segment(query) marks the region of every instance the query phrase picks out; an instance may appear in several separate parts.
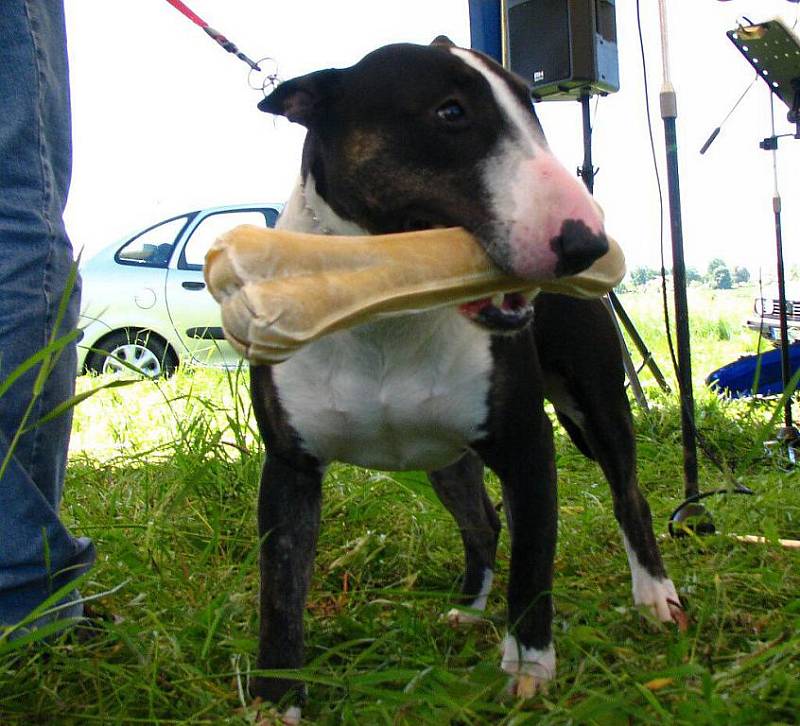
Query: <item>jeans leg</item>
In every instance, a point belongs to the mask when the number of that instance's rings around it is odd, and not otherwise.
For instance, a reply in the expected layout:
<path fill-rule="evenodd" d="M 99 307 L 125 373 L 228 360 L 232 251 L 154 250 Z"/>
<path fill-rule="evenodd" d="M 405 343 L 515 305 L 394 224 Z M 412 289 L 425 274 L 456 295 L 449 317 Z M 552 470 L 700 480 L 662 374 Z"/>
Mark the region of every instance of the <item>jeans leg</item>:
<path fill-rule="evenodd" d="M 71 174 L 71 139 L 68 76 L 63 6 L 59 0 L 3 0 L 0 6 L 0 148 L 0 381 L 6 380 L 16 367 L 47 345 L 54 332 L 59 305 L 65 291 L 73 254 L 62 220 Z M 76 370 L 75 344 L 62 350 L 39 396 L 32 394 L 38 365 L 15 382 L 0 398 L 0 462 L 8 460 L 0 484 L 0 625 L 17 623 L 52 593 L 86 571 L 96 556 L 90 539 L 72 537 L 58 518 L 72 417 L 67 414 L 25 433 L 9 451 L 25 414 L 29 410 L 28 425 L 73 395 Z M 67 311 L 56 334 L 63 335 L 76 327 L 80 296 L 79 282 L 69 296 Z M 80 616 L 80 604 L 65 613 Z"/>

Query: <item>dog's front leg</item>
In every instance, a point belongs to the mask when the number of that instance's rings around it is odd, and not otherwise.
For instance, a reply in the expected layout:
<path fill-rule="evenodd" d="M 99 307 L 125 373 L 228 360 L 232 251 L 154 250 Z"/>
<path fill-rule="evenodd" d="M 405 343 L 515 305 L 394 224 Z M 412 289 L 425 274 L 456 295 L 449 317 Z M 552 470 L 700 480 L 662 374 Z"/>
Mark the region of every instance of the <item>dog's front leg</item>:
<path fill-rule="evenodd" d="M 557 500 L 552 427 L 540 400 L 537 407 L 532 408 L 527 419 L 509 420 L 508 435 L 500 439 L 485 442 L 475 449 L 501 479 L 504 506 L 511 539 L 511 557 L 508 590 L 508 631 L 504 639 L 501 667 L 513 676 L 512 691 L 521 698 L 532 696 L 555 677 L 555 654 L 552 642 L 552 583 L 557 531 Z"/>
<path fill-rule="evenodd" d="M 260 628 L 258 669 L 300 669 L 304 664 L 303 630 L 303 615 L 312 571 L 320 520 L 322 470 L 313 468 L 301 467 L 270 453 L 263 466 L 258 506 L 258 519 L 261 554 Z M 252 685 L 252 694 L 276 703 L 286 699 L 292 707 L 303 700 L 304 684 L 292 679 L 257 676 Z"/>
<path fill-rule="evenodd" d="M 511 557 L 508 590 L 508 632 L 504 641 L 501 667 L 514 676 L 513 691 L 520 697 L 531 697 L 555 676 L 555 654 L 552 642 L 552 584 L 557 532 L 557 501 L 552 430 L 549 420 L 542 411 L 538 432 L 534 432 L 535 456 L 524 456 L 506 472 L 496 471 L 501 478 L 504 502 L 511 539 Z"/>

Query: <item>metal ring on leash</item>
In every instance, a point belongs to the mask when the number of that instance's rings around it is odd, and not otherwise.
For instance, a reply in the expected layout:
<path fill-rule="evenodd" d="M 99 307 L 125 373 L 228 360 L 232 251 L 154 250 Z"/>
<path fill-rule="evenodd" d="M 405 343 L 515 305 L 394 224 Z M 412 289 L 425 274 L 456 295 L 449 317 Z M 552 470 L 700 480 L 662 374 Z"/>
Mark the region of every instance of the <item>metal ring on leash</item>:
<path fill-rule="evenodd" d="M 277 61 L 270 57 L 262 57 L 256 63 L 258 70 L 252 68 L 248 73 L 247 82 L 251 89 L 262 92 L 265 97 L 277 86 L 280 81 L 278 75 L 278 66 Z"/>

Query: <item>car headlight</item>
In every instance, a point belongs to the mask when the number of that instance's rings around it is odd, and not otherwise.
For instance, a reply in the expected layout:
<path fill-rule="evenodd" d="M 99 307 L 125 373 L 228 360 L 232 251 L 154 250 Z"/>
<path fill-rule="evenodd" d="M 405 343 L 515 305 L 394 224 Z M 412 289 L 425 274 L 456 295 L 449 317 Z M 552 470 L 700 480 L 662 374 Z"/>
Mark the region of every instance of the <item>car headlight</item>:
<path fill-rule="evenodd" d="M 754 301 L 754 305 L 753 308 L 756 315 L 761 316 L 764 314 L 765 304 L 765 299 L 761 297 L 757 297 Z"/>

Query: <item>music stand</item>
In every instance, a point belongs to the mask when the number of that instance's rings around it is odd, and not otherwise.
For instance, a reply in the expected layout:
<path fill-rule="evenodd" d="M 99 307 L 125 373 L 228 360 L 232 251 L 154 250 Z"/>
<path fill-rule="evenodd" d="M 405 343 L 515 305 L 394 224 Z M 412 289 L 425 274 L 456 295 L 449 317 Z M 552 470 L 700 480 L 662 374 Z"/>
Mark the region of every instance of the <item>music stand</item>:
<path fill-rule="evenodd" d="M 800 42 L 779 18 L 773 20 L 747 26 L 741 26 L 726 33 L 728 37 L 766 83 L 774 95 L 789 107 L 787 121 L 796 124 L 795 138 L 800 138 Z"/>
<path fill-rule="evenodd" d="M 792 374 L 790 365 L 781 220 L 782 203 L 778 188 L 777 163 L 778 138 L 790 136 L 800 140 L 800 42 L 779 18 L 770 21 L 737 28 L 726 33 L 728 37 L 765 82 L 771 91 L 772 135 L 760 142 L 760 148 L 772 152 L 774 180 L 773 209 L 776 241 L 777 273 L 779 304 L 780 341 L 782 381 L 784 394 L 788 391 Z M 794 449 L 800 441 L 800 435 L 792 420 L 792 395 L 786 395 L 784 402 L 784 426 L 778 431 L 777 442 L 787 446 L 789 461 L 793 464 L 795 460 Z M 780 99 L 789 109 L 787 116 L 789 122 L 795 124 L 795 134 L 775 135 L 774 112 L 774 97 Z"/>

